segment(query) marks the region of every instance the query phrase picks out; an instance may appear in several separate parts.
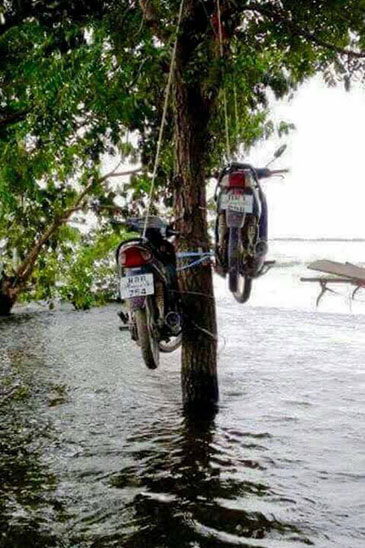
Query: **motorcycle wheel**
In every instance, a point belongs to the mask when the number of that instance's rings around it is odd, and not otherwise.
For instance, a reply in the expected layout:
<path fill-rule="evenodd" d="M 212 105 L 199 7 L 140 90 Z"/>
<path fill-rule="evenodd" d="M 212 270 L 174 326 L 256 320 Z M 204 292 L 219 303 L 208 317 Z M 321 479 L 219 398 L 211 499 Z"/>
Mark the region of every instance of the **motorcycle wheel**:
<path fill-rule="evenodd" d="M 240 303 L 246 303 L 249 298 L 251 293 L 252 285 L 252 278 L 246 276 L 239 273 L 237 279 L 237 288 L 233 295 L 236 301 Z"/>
<path fill-rule="evenodd" d="M 170 353 L 174 351 L 181 346 L 182 340 L 182 335 L 180 332 L 180 334 L 175 337 L 174 337 L 168 342 L 164 341 L 160 341 L 159 346 L 160 351 L 164 353 Z"/>
<path fill-rule="evenodd" d="M 142 356 L 146 366 L 150 369 L 156 369 L 159 364 L 159 343 L 153 332 L 151 324 L 150 311 L 148 305 L 143 309 L 139 309 L 134 311 L 138 336 L 138 341 L 141 348 Z"/>
<path fill-rule="evenodd" d="M 237 292 L 239 271 L 239 228 L 231 227 L 229 230 L 228 255 L 228 273 L 229 289 L 233 294 Z"/>
<path fill-rule="evenodd" d="M 241 260 L 240 246 L 241 247 L 239 236 L 241 230 L 235 227 L 231 227 L 229 233 L 228 253 L 229 275 L 229 288 L 237 302 L 242 303 L 246 302 L 250 297 L 252 286 L 252 278 L 245 275 L 240 272 Z"/>

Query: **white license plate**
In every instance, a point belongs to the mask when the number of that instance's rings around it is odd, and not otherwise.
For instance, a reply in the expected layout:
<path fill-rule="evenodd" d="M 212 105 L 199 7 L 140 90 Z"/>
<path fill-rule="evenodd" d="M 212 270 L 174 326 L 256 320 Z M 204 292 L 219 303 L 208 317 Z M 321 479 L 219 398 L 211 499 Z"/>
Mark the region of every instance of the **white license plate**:
<path fill-rule="evenodd" d="M 154 287 L 153 274 L 140 274 L 132 276 L 126 276 L 121 278 L 120 285 L 120 295 L 122 299 L 149 295 L 154 293 Z"/>
<path fill-rule="evenodd" d="M 228 208 L 232 211 L 248 213 L 253 213 L 253 195 L 249 194 L 242 194 L 226 193 L 221 195 L 220 205 L 220 209 L 224 210 Z"/>

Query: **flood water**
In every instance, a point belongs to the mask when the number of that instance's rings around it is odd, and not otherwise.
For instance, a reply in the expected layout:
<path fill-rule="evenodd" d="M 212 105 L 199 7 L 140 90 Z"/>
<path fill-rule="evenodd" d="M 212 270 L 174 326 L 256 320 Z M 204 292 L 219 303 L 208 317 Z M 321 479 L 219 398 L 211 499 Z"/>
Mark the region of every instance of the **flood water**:
<path fill-rule="evenodd" d="M 250 305 L 239 305 L 230 298 L 221 279 L 216 282 L 220 333 L 219 356 L 220 407 L 216 417 L 199 421 L 184 417 L 181 407 L 179 353 L 163 357 L 159 370 L 146 370 L 128 333 L 118 331 L 117 305 L 87 312 L 18 310 L 12 317 L 0 320 L 0 547 L 66 547 L 207 548 L 236 546 L 277 548 L 307 546 L 353 548 L 365 546 L 365 450 L 364 431 L 365 409 L 365 304 L 359 300 L 350 312 L 347 297 L 327 296 L 317 311 L 313 305 L 319 290 L 311 284 L 300 284 L 297 274 L 308 275 L 302 268 L 308 253 L 303 251 L 303 264 L 291 263 L 289 249 L 279 242 L 273 246 L 280 263 L 277 269 L 258 282 Z"/>

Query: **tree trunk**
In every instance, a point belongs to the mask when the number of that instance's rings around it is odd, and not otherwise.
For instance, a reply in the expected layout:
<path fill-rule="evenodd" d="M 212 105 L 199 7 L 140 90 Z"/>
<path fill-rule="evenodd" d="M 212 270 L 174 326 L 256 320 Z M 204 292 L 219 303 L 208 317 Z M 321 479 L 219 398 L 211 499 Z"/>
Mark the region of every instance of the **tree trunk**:
<path fill-rule="evenodd" d="M 14 278 L 11 278 L 5 275 L 4 274 L 0 280 L 0 316 L 6 316 L 10 314 L 12 308 L 16 301 L 17 297 L 17 291 L 13 286 Z"/>
<path fill-rule="evenodd" d="M 25 256 L 20 266 L 13 277 L 8 276 L 4 274 L 0 280 L 0 316 L 5 316 L 9 314 L 19 295 L 23 290 L 34 269 L 38 257 L 43 247 L 58 230 L 64 224 L 70 219 L 72 213 L 80 209 L 80 205 L 84 199 L 88 194 L 94 183 L 91 181 L 77 197 L 72 206 L 66 210 L 62 216 L 56 217 L 40 238 L 35 242 Z M 102 177 L 99 182 L 104 182 L 109 176 L 113 176 L 113 171 Z"/>
<path fill-rule="evenodd" d="M 199 84 L 187 81 L 184 70 L 192 48 L 190 35 L 193 33 L 181 31 L 178 44 L 175 75 L 175 139 L 177 166 L 174 190 L 174 207 L 179 230 L 178 247 L 179 251 L 210 251 L 207 223 L 206 196 L 206 177 L 205 170 L 207 154 L 207 147 L 209 142 L 208 125 L 211 114 L 211 103 L 205 100 Z M 180 272 L 179 283 L 182 294 L 184 321 L 184 329 L 182 349 L 182 381 L 183 403 L 186 408 L 206 409 L 215 406 L 218 399 L 217 360 L 217 335 L 216 316 L 211 265 L 205 263 Z"/>
<path fill-rule="evenodd" d="M 5 316 L 10 314 L 11 310 L 19 295 L 23 290 L 34 269 L 35 264 L 42 249 L 49 239 L 69 217 L 70 216 L 56 219 L 39 239 L 31 248 L 28 252 L 14 276 L 11 277 L 4 274 L 0 280 L 0 316 Z M 68 215 L 69 211 L 66 212 Z"/>

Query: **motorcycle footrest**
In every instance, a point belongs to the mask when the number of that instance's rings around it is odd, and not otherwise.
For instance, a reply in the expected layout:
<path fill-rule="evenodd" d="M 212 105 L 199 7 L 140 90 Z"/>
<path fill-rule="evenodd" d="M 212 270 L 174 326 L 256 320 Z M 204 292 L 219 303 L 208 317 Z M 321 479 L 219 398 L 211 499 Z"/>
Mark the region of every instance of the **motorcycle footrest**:
<path fill-rule="evenodd" d="M 128 314 L 123 312 L 124 311 L 120 311 L 118 314 L 118 315 L 122 322 L 126 325 L 128 325 L 129 321 L 129 319 Z"/>
<path fill-rule="evenodd" d="M 254 276 L 252 277 L 256 278 L 260 277 L 268 273 L 269 270 L 273 267 L 276 262 L 275 260 L 271 260 L 269 261 L 265 261 L 260 271 Z"/>

